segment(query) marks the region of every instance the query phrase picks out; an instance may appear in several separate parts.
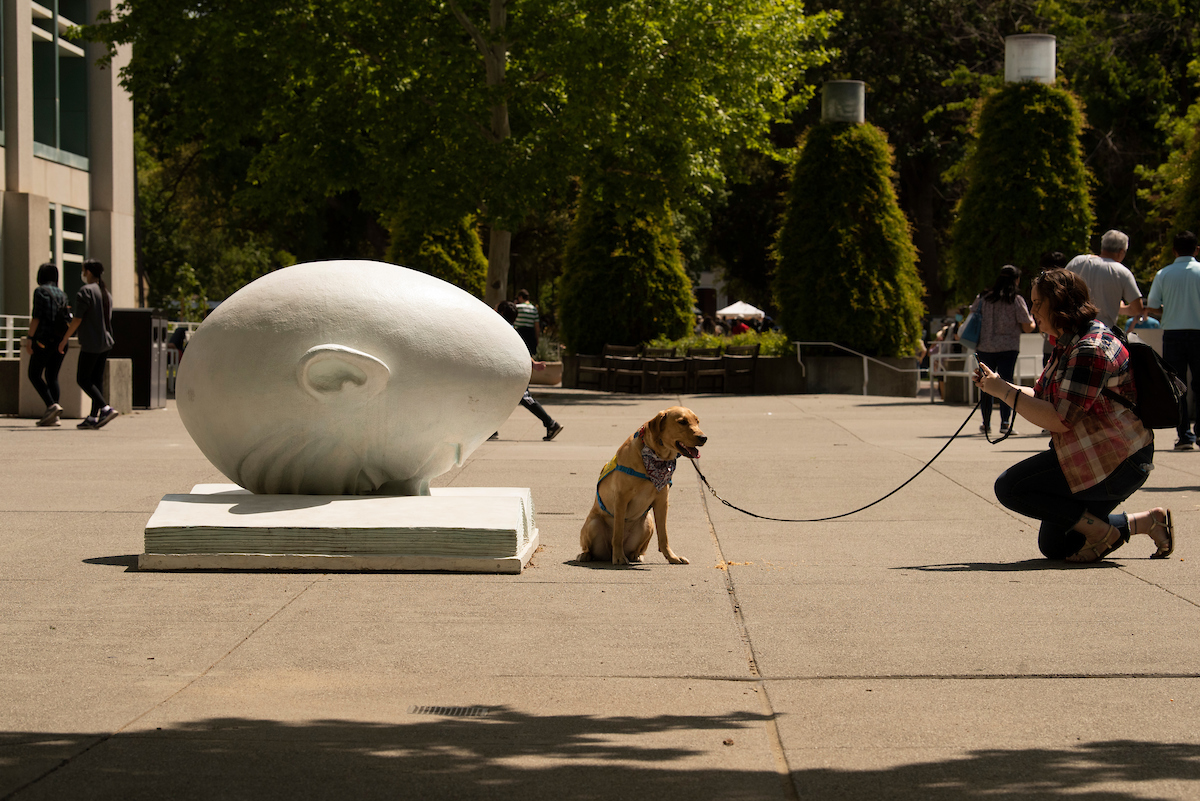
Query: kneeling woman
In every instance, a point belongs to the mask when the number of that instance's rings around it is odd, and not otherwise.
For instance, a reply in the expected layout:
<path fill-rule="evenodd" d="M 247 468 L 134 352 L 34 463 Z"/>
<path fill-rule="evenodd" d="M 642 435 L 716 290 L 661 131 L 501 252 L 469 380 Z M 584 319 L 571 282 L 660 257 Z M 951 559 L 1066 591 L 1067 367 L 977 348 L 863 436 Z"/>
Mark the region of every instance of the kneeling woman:
<path fill-rule="evenodd" d="M 1006 403 L 1029 422 L 1051 432 L 1051 449 L 1014 465 L 999 476 L 994 487 L 999 501 L 1009 509 L 1041 521 L 1038 546 L 1045 557 L 1087 563 L 1103 558 L 1137 534 L 1149 535 L 1158 549 L 1150 558 L 1166 558 L 1175 548 L 1171 511 L 1160 508 L 1129 515 L 1112 511 L 1145 483 L 1153 461 L 1153 435 L 1132 411 L 1103 394 L 1105 387 L 1136 403 L 1136 392 L 1127 348 L 1098 320 L 1083 279 L 1068 270 L 1056 269 L 1034 278 L 1031 309 L 1040 330 L 1057 339 L 1053 355 L 1032 390 L 1011 384 L 982 364 L 975 379 L 980 390 Z"/>

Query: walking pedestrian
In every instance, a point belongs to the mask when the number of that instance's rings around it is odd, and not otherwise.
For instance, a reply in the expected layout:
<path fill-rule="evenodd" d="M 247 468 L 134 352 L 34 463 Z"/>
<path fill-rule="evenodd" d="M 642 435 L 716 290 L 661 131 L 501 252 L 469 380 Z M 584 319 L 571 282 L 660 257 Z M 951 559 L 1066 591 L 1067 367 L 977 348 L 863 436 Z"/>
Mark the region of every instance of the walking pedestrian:
<path fill-rule="evenodd" d="M 981 316 L 981 330 L 976 355 L 978 361 L 988 366 L 1005 381 L 1012 382 L 1019 354 L 1021 333 L 1032 333 L 1036 326 L 1024 298 L 1017 293 L 1021 272 L 1015 265 L 1005 265 L 1001 270 L 992 288 L 978 296 L 972 306 L 970 311 Z M 982 433 L 989 436 L 993 399 L 991 395 L 984 393 L 981 398 Z M 1000 434 L 1016 433 L 1010 421 L 1010 407 L 1001 400 L 1000 407 Z"/>
<path fill-rule="evenodd" d="M 525 343 L 531 356 L 535 355 L 540 335 L 540 316 L 537 308 L 530 300 L 529 291 L 522 289 L 516 293 L 517 301 L 515 305 L 517 315 L 513 324 L 515 329 Z"/>
<path fill-rule="evenodd" d="M 1117 317 L 1123 314 L 1139 319 L 1144 313 L 1142 294 L 1131 271 L 1121 263 L 1128 250 L 1128 236 L 1122 232 L 1114 229 L 1102 234 L 1100 255 L 1085 254 L 1077 256 L 1067 263 L 1066 268 L 1080 275 L 1088 287 L 1091 301 L 1098 311 L 1097 317 L 1111 330 L 1116 330 Z"/>
<path fill-rule="evenodd" d="M 103 280 L 104 266 L 98 260 L 84 260 L 82 268 L 83 285 L 77 293 L 74 306 L 75 315 L 58 347 L 60 353 L 65 354 L 69 339 L 78 332 L 80 352 L 76 375 L 78 386 L 91 398 L 91 412 L 77 427 L 81 429 L 100 429 L 119 414 L 106 402 L 102 391 L 105 363 L 114 342 L 111 323 L 112 299 Z"/>
<path fill-rule="evenodd" d="M 1185 231 L 1175 237 L 1173 244 L 1175 260 L 1155 274 L 1147 300 L 1150 311 L 1160 317 L 1163 331 L 1163 358 L 1172 368 L 1181 380 L 1186 380 L 1187 371 L 1191 370 L 1191 395 L 1194 403 L 1200 399 L 1200 263 L 1194 258 L 1197 245 L 1196 235 L 1190 231 Z M 1194 450 L 1197 438 L 1197 426 L 1193 426 L 1188 411 L 1187 393 L 1181 398 L 1175 450 Z"/>
<path fill-rule="evenodd" d="M 58 286 L 59 273 L 56 264 L 48 262 L 40 266 L 37 275 L 38 285 L 33 294 L 28 338 L 25 346 L 29 357 L 27 377 L 47 407 L 37 426 L 58 426 L 63 408 L 60 404 L 60 388 L 58 377 L 65 354 L 59 351 L 58 344 L 68 328 L 71 318 L 67 296 Z"/>

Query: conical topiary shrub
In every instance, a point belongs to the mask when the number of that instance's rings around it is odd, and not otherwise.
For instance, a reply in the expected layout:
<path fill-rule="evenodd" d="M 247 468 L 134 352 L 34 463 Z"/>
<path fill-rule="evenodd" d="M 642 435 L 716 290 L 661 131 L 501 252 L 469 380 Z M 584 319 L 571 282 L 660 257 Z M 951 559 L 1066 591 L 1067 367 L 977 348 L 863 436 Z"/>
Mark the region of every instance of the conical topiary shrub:
<path fill-rule="evenodd" d="M 806 132 L 793 173 L 782 224 L 776 238 L 774 287 L 781 325 L 792 339 L 833 341 L 869 355 L 898 356 L 912 353 L 921 328 L 924 289 L 919 276 L 909 223 L 900 209 L 894 189 L 891 152 L 883 132 L 871 124 L 822 122 Z"/>
<path fill-rule="evenodd" d="M 983 98 L 975 125 L 975 139 L 967 154 L 963 171 L 966 185 L 952 230 L 951 269 L 956 294 L 964 300 L 993 284 L 1000 267 L 1012 263 L 1031 275 L 1042 253 L 1056 250 L 1070 255 L 1086 252 L 1093 221 L 1088 178 L 1079 137 L 1084 120 L 1077 101 L 1069 92 L 1038 82 L 1009 83 Z"/>
<path fill-rule="evenodd" d="M 582 192 L 572 229 L 567 241 L 559 290 L 559 317 L 564 344 L 571 353 L 599 354 L 605 344 L 637 345 L 658 337 L 679 338 L 690 329 L 694 302 L 690 280 L 684 270 L 669 211 L 665 203 L 652 211 L 633 209 Z"/>
<path fill-rule="evenodd" d="M 488 264 L 472 217 L 468 216 L 451 225 L 441 227 L 424 225 L 416 216 L 400 211 L 392 216 L 390 228 L 391 239 L 386 256 L 388 261 L 435 276 L 480 298 L 484 295 Z"/>

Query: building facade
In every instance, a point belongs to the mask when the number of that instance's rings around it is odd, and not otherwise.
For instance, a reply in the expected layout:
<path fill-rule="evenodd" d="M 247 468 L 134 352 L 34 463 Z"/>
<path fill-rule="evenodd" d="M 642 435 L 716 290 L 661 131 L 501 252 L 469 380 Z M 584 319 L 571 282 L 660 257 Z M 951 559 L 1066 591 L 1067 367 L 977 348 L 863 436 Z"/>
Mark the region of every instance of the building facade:
<path fill-rule="evenodd" d="M 97 259 L 105 265 L 105 279 L 117 307 L 137 306 L 134 229 L 135 191 L 132 100 L 119 84 L 119 70 L 128 60 L 128 48 L 120 52 L 110 66 L 101 68 L 96 62 L 105 54 L 103 46 L 70 39 L 67 35 L 73 26 L 94 21 L 100 12 L 113 9 L 119 0 L 2 0 L 2 103 L 0 107 L 0 143 L 4 147 L 0 168 L 4 192 L 0 213 L 0 314 L 28 314 L 39 265 L 50 260 L 59 266 L 60 284 L 71 298 L 81 284 L 80 267 L 85 258 Z"/>

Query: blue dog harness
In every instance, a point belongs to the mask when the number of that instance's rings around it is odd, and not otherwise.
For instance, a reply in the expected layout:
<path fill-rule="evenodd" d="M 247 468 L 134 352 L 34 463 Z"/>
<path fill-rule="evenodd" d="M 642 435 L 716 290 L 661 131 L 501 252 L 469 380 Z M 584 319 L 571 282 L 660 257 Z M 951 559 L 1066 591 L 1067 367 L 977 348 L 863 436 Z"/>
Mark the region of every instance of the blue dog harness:
<path fill-rule="evenodd" d="M 649 475 L 618 464 L 616 453 L 612 458 L 602 469 L 597 482 L 596 497 L 600 509 L 611 517 L 613 513 L 607 509 L 602 500 L 599 491 L 600 483 L 608 476 L 614 472 L 621 472 L 653 483 L 658 491 L 672 485 L 672 475 L 676 466 L 676 460 L 660 460 L 649 447 L 643 445 L 642 452 L 643 461 Z M 635 439 L 642 439 L 646 427 L 642 426 L 634 435 Z M 645 517 L 653 507 L 650 506 L 638 517 Z"/>

